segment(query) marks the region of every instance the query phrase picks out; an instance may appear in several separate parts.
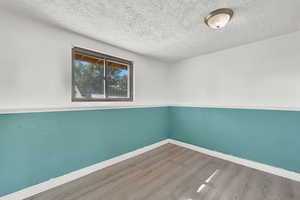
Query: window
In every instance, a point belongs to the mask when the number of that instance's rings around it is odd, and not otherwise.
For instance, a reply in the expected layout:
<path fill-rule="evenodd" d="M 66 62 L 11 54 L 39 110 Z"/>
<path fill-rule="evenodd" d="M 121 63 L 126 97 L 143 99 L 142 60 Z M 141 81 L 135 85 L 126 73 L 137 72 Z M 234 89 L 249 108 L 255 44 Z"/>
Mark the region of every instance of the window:
<path fill-rule="evenodd" d="M 72 73 L 72 101 L 133 101 L 133 76 L 132 78 L 133 70 L 132 71 L 133 66 L 132 62 L 122 59 L 107 55 L 76 47 L 72 48 L 72 57 L 73 62 Z"/>

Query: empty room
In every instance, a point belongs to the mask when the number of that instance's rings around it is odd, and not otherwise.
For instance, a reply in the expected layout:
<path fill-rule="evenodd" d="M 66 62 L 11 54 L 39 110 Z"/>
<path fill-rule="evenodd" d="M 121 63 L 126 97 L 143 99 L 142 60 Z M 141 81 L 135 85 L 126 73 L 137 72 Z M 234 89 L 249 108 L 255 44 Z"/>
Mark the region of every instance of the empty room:
<path fill-rule="evenodd" d="M 295 0 L 0 0 L 0 41 L 1 47 L 0 60 L 0 200 L 300 200 L 300 0 Z"/>

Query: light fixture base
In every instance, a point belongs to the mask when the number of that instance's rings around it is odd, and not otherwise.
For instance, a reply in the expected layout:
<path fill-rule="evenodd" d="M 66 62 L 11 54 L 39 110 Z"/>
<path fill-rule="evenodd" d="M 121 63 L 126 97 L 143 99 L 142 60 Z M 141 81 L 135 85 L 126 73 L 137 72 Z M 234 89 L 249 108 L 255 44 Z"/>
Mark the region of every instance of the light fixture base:
<path fill-rule="evenodd" d="M 211 12 L 209 14 L 204 20 L 208 27 L 215 29 L 220 29 L 226 26 L 229 21 L 230 21 L 233 16 L 233 10 L 229 8 L 220 8 L 222 9 L 218 9 Z"/>

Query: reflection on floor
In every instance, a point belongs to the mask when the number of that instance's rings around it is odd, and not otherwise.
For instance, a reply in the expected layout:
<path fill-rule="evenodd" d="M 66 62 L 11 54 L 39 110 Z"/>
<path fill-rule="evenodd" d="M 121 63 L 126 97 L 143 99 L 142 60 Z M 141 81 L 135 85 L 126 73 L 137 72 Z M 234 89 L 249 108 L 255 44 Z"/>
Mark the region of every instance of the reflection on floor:
<path fill-rule="evenodd" d="M 29 198 L 31 200 L 137 200 L 222 200 L 300 200 L 300 183 L 269 174 L 206 155 L 181 147 L 170 144 L 166 144 L 156 149 L 99 171 L 77 180 Z"/>

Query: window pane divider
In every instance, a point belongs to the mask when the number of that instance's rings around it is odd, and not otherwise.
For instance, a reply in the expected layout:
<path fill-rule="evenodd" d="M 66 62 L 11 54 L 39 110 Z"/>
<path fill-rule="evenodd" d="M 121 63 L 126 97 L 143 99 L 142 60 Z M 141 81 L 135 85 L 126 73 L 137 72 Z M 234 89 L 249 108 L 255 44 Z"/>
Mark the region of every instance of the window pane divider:
<path fill-rule="evenodd" d="M 107 85 L 108 87 L 107 80 L 107 60 L 108 59 L 104 58 L 104 95 L 106 100 L 108 97 L 107 93 L 108 89 Z"/>

